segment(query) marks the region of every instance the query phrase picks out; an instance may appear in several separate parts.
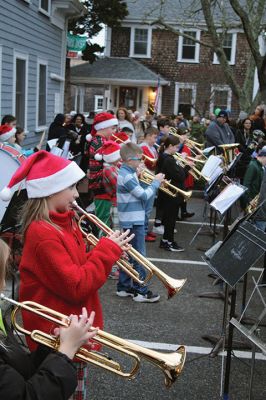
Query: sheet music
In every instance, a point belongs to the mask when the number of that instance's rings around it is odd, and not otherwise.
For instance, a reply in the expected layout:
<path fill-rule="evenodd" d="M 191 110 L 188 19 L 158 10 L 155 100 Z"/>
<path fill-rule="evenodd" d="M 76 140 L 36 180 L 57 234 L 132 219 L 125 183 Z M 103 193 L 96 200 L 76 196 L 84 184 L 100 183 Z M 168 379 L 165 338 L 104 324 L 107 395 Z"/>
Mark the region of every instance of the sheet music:
<path fill-rule="evenodd" d="M 207 189 L 208 190 L 211 185 L 215 182 L 218 177 L 224 173 L 224 172 L 223 168 L 222 168 L 218 166 L 216 170 L 214 172 L 210 178 L 209 182 L 208 183 L 209 185 Z"/>
<path fill-rule="evenodd" d="M 210 204 L 211 207 L 218 211 L 222 214 L 230 208 L 243 194 L 247 189 L 247 188 L 243 186 L 238 184 L 230 183 Z"/>
<path fill-rule="evenodd" d="M 221 158 L 217 156 L 211 155 L 206 162 L 201 172 L 203 175 L 209 178 L 211 178 L 214 173 L 216 173 L 217 168 L 219 167 L 222 162 Z"/>
<path fill-rule="evenodd" d="M 50 149 L 51 149 L 55 146 L 56 146 L 58 139 L 59 138 L 55 138 L 55 139 L 48 140 L 47 143 Z"/>

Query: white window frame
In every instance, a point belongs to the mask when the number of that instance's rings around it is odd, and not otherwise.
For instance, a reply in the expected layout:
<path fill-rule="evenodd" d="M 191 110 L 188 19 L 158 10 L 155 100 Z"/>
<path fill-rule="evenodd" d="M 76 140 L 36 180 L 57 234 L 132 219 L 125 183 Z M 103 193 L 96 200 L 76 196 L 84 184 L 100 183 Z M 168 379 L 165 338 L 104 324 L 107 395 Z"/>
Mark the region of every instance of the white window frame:
<path fill-rule="evenodd" d="M 139 58 L 151 58 L 151 54 L 152 34 L 152 28 L 151 26 L 143 25 L 141 26 L 131 26 L 130 43 L 130 57 Z M 135 30 L 138 29 L 146 29 L 148 32 L 147 46 L 147 50 L 146 55 L 144 54 L 135 54 L 134 52 L 135 34 Z"/>
<path fill-rule="evenodd" d="M 211 87 L 211 94 L 216 91 L 226 91 L 228 92 L 227 97 L 227 109 L 230 110 L 231 110 L 232 98 L 232 92 L 231 88 L 227 85 L 216 85 L 212 84 Z M 210 112 L 213 113 L 214 111 L 214 97 L 216 96 L 212 96 L 210 102 Z"/>
<path fill-rule="evenodd" d="M 47 60 L 39 59 L 38 57 L 37 62 L 37 67 L 36 86 L 36 115 L 35 132 L 40 132 L 46 129 L 47 129 L 47 125 L 41 125 L 41 127 L 38 123 L 39 109 L 39 79 L 40 67 L 41 65 L 46 66 L 46 123 L 47 121 L 47 106 L 48 86 L 48 62 Z"/>
<path fill-rule="evenodd" d="M 94 95 L 94 112 L 103 111 L 104 109 L 104 96 L 102 95 Z M 101 99 L 102 99 L 103 105 L 103 107 L 102 108 L 98 108 L 98 100 Z"/>
<path fill-rule="evenodd" d="M 23 127 L 25 132 L 27 133 L 27 127 L 28 123 L 27 119 L 28 109 L 28 77 L 29 71 L 28 73 L 29 56 L 28 54 L 22 53 L 15 51 L 13 57 L 13 83 L 12 104 L 12 113 L 15 117 L 16 111 L 16 61 L 17 59 L 24 60 L 25 62 L 25 109 L 24 120 L 25 122 Z"/>
<path fill-rule="evenodd" d="M 237 36 L 237 32 L 234 32 L 230 31 L 226 33 L 232 35 L 232 40 L 231 55 L 230 60 L 228 60 L 229 65 L 235 65 L 236 57 L 236 50 Z M 220 64 L 219 60 L 215 52 L 214 51 L 213 60 L 213 64 Z"/>
<path fill-rule="evenodd" d="M 39 0 L 39 9 L 38 7 L 39 12 L 40 12 L 46 15 L 46 16 L 50 16 L 51 14 L 51 0 L 48 0 L 48 11 L 42 8 L 41 5 L 41 0 Z"/>
<path fill-rule="evenodd" d="M 182 89 L 192 89 L 192 105 L 196 106 L 195 105 L 196 101 L 197 89 L 197 83 L 188 83 L 176 82 L 175 85 L 175 90 L 174 109 L 174 114 L 177 114 L 178 112 L 179 100 L 179 90 Z M 195 108 L 191 106 L 191 116 L 194 116 L 195 114 Z"/>
<path fill-rule="evenodd" d="M 178 42 L 178 49 L 177 60 L 178 62 L 187 63 L 199 63 L 200 45 L 199 43 L 195 42 L 195 56 L 194 60 L 192 59 L 186 59 L 182 58 L 183 45 L 184 37 L 181 35 L 179 35 Z M 200 40 L 200 36 L 201 32 L 199 29 L 184 29 L 180 30 L 181 33 L 186 32 L 196 32 L 196 40 Z"/>

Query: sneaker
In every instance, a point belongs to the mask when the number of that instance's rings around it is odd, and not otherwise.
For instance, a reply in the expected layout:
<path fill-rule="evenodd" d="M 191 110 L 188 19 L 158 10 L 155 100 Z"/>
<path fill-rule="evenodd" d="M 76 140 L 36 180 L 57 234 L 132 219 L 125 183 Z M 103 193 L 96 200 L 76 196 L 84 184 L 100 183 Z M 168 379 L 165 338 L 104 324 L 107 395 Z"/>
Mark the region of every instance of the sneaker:
<path fill-rule="evenodd" d="M 136 291 L 133 288 L 129 288 L 125 290 L 117 290 L 116 295 L 119 297 L 134 297 Z"/>
<path fill-rule="evenodd" d="M 145 242 L 155 242 L 156 238 L 155 240 L 155 237 L 148 234 L 145 236 Z"/>
<path fill-rule="evenodd" d="M 159 301 L 160 297 L 161 296 L 157 294 L 153 294 L 152 291 L 149 290 L 146 294 L 143 294 L 136 292 L 133 298 L 133 299 L 135 302 L 148 303 L 154 303 Z"/>
<path fill-rule="evenodd" d="M 169 245 L 168 241 L 161 240 L 160 243 L 159 248 L 166 249 L 170 246 Z"/>
<path fill-rule="evenodd" d="M 155 238 L 157 237 L 156 233 L 155 233 L 151 231 L 150 231 L 146 234 Z"/>
<path fill-rule="evenodd" d="M 185 249 L 180 246 L 175 242 L 169 243 L 168 241 L 168 249 L 167 249 L 168 251 L 179 252 L 183 252 Z"/>
<path fill-rule="evenodd" d="M 164 226 L 162 225 L 158 225 L 160 226 L 154 226 L 152 231 L 157 234 L 162 235 L 164 234 Z"/>
<path fill-rule="evenodd" d="M 194 216 L 196 214 L 192 212 L 193 213 L 186 212 L 184 213 L 183 213 L 181 217 L 182 217 L 182 219 L 190 218 Z"/>

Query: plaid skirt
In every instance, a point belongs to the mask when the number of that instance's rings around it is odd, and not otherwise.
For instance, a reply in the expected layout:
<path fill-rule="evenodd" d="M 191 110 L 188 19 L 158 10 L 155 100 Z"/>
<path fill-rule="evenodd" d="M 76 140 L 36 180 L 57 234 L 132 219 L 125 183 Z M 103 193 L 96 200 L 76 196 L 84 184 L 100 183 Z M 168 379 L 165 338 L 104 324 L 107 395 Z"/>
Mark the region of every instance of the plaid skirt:
<path fill-rule="evenodd" d="M 88 375 L 88 368 L 87 364 L 78 362 L 74 362 L 77 372 L 77 378 L 78 382 L 76 390 L 69 400 L 87 400 L 87 395 Z"/>

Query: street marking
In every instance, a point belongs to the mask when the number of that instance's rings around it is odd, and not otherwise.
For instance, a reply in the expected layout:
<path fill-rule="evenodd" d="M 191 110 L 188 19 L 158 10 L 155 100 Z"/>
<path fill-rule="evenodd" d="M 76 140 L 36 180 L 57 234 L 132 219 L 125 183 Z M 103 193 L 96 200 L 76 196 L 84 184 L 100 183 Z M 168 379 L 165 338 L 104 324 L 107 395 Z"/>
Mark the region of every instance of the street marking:
<path fill-rule="evenodd" d="M 209 265 L 205 262 L 200 261 L 184 260 L 169 259 L 155 258 L 148 258 L 148 260 L 153 262 L 179 264 L 196 265 L 207 266 Z M 261 272 L 263 268 L 259 268 L 253 267 L 248 270 L 253 271 Z"/>
<path fill-rule="evenodd" d="M 198 222 L 194 221 L 196 222 L 190 221 L 175 221 L 179 224 L 196 225 L 201 225 L 208 226 L 211 224 L 208 222 Z M 216 227 L 221 227 L 225 226 L 222 224 L 218 224 L 217 222 Z M 154 222 L 156 220 L 154 219 L 149 219 L 150 222 Z"/>
<path fill-rule="evenodd" d="M 137 345 L 139 345 L 153 350 L 157 350 L 176 351 L 179 345 L 160 343 L 143 341 L 131 340 L 127 340 Z M 189 346 L 185 346 L 187 353 L 207 355 L 210 354 L 213 348 L 209 347 Z M 244 351 L 234 350 L 234 355 L 239 358 L 247 359 L 251 359 L 252 357 L 252 352 L 248 351 Z M 255 356 L 257 360 L 259 360 L 266 361 L 266 356 L 261 353 L 255 353 Z M 226 356 L 227 352 L 223 351 L 218 354 L 220 356 Z"/>

